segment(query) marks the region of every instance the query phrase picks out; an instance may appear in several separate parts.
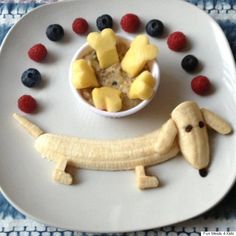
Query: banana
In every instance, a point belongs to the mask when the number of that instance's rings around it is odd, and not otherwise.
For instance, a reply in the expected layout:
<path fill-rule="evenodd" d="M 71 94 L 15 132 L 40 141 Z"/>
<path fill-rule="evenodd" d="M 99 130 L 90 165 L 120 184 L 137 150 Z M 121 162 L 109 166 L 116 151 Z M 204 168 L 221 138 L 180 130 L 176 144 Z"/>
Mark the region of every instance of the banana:
<path fill-rule="evenodd" d="M 171 118 L 159 129 L 145 135 L 133 138 L 113 140 L 93 140 L 48 133 L 44 133 L 40 128 L 25 118 L 17 114 L 12 115 L 35 139 L 34 147 L 45 158 L 56 163 L 56 167 L 53 173 L 53 179 L 57 182 L 64 184 L 72 184 L 73 180 L 72 176 L 64 171 L 67 165 L 71 165 L 78 168 L 112 171 L 131 170 L 135 170 L 137 184 L 140 189 L 155 188 L 159 185 L 159 180 L 154 176 L 146 176 L 144 167 L 155 165 L 168 160 L 176 156 L 180 150 L 188 162 L 195 168 L 200 169 L 206 167 L 209 163 L 209 148 L 207 131 L 205 124 L 210 123 L 209 126 L 224 134 L 229 133 L 232 129 L 229 124 L 213 113 L 199 108 L 196 102 L 188 101 L 182 103 L 175 108 L 171 114 Z"/>
<path fill-rule="evenodd" d="M 169 150 L 173 144 L 174 141 L 176 137 L 178 131 L 177 130 L 175 123 L 172 119 L 169 119 L 160 129 L 160 133 L 158 141 L 156 142 L 155 149 L 159 154 L 164 154 L 169 151 Z"/>
<path fill-rule="evenodd" d="M 155 146 L 160 134 L 159 129 L 148 134 L 138 137 L 128 139 L 116 140 L 93 140 L 48 133 L 44 133 L 42 130 L 25 118 L 17 114 L 13 114 L 13 116 L 32 136 L 36 138 L 34 145 L 35 149 L 45 158 L 56 163 L 56 167 L 53 174 L 53 179 L 57 182 L 64 184 L 72 184 L 72 178 L 70 174 L 64 172 L 67 165 L 71 165 L 75 167 L 88 169 L 113 171 L 128 170 L 136 170 L 136 167 L 140 166 L 144 167 L 157 164 L 168 160 L 176 156 L 179 151 L 178 143 L 174 139 L 168 151 L 163 154 L 159 154 L 156 150 Z M 137 182 L 140 189 L 157 187 L 159 182 L 156 177 L 146 176 L 144 169 L 141 175 L 137 173 Z M 35 128 L 40 131 L 35 132 Z"/>
<path fill-rule="evenodd" d="M 172 111 L 171 116 L 175 123 L 178 131 L 178 140 L 181 152 L 185 158 L 191 165 L 197 169 L 201 169 L 205 168 L 209 165 L 210 157 L 208 136 L 206 124 L 210 127 L 214 127 L 216 131 L 222 134 L 226 134 L 230 133 L 232 129 L 228 123 L 214 113 L 209 111 L 204 108 L 200 109 L 196 103 L 192 101 L 187 101 L 179 105 Z"/>
<path fill-rule="evenodd" d="M 42 131 L 44 130 L 42 130 L 37 126 L 25 118 L 16 114 L 15 112 L 13 115 L 14 120 L 15 118 L 19 123 L 29 134 L 35 138 L 36 138 L 45 132 Z"/>
<path fill-rule="evenodd" d="M 73 166 L 81 168 L 101 170 L 124 170 L 135 169 L 136 166 L 140 165 L 147 166 L 156 164 L 166 160 L 176 155 L 177 149 L 178 151 L 177 142 L 170 150 L 170 151 L 162 155 L 158 154 L 155 150 L 154 145 L 158 137 L 158 131 L 144 137 L 135 138 L 133 139 L 105 141 L 83 139 L 75 137 L 71 137 L 47 133 L 40 135 L 36 140 L 34 146 L 37 151 L 50 160 L 57 161 L 62 155 Z"/>
<path fill-rule="evenodd" d="M 216 131 L 221 134 L 226 134 L 230 133 L 232 129 L 229 123 L 225 122 L 223 119 L 212 112 L 204 108 L 201 108 L 201 111 L 203 115 L 205 120 L 208 125 L 209 126 Z"/>

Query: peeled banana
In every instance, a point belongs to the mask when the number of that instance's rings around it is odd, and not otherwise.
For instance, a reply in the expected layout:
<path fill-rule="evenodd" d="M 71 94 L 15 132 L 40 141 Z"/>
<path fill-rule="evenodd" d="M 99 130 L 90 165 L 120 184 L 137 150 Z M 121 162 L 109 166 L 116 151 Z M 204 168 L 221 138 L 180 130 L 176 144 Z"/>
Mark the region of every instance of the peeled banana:
<path fill-rule="evenodd" d="M 72 184 L 73 180 L 71 175 L 65 171 L 67 165 L 71 165 L 80 168 L 99 170 L 115 171 L 126 170 L 135 170 L 137 180 L 137 184 L 140 189 L 153 188 L 157 187 L 159 183 L 158 179 L 153 176 L 147 176 L 143 167 L 154 165 L 168 160 L 174 157 L 180 151 L 188 162 L 194 167 L 198 169 L 206 167 L 209 163 L 209 148 L 206 124 L 223 134 L 228 134 L 231 130 L 230 125 L 221 118 L 205 109 L 201 110 L 195 102 L 188 101 L 182 103 L 173 110 L 171 117 L 161 128 L 143 136 L 128 139 L 112 140 L 92 140 L 49 133 L 45 133 L 38 127 L 25 118 L 17 114 L 12 115 L 32 136 L 36 138 L 34 145 L 35 149 L 44 157 L 56 163 L 56 167 L 53 174 L 53 178 L 57 182 L 65 184 Z"/>

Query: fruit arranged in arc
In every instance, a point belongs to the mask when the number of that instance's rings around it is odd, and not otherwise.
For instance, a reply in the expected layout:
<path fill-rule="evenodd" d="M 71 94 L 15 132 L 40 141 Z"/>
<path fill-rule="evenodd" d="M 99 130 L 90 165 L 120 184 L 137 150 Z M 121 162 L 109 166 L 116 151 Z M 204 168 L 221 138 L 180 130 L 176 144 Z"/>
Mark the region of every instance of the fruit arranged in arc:
<path fill-rule="evenodd" d="M 36 109 L 38 105 L 36 100 L 35 99 L 35 98 L 30 95 L 22 95 L 18 100 L 18 108 L 22 111 L 26 113 L 31 113 L 35 112 Z"/>
<path fill-rule="evenodd" d="M 64 35 L 64 30 L 62 26 L 58 24 L 52 24 L 48 26 L 46 30 L 46 34 L 49 40 L 54 41 L 58 41 L 62 39 Z"/>
<path fill-rule="evenodd" d="M 184 33 L 179 31 L 177 31 L 172 33 L 168 36 L 167 43 L 168 47 L 172 50 L 177 52 L 182 50 L 186 47 L 187 41 L 187 39 Z"/>
<path fill-rule="evenodd" d="M 72 30 L 77 34 L 85 34 L 88 30 L 89 26 L 87 21 L 86 20 L 86 19 L 79 17 L 75 19 L 72 24 Z"/>
<path fill-rule="evenodd" d="M 25 86 L 30 88 L 35 86 L 39 84 L 41 81 L 41 75 L 39 71 L 37 69 L 33 68 L 28 68 L 30 69 L 25 70 L 22 75 L 21 78 L 21 82 L 22 80 L 23 85 L 25 85 Z"/>
<path fill-rule="evenodd" d="M 147 34 L 153 37 L 158 37 L 162 35 L 164 31 L 164 23 L 163 25 L 162 21 L 155 19 L 153 19 L 151 20 L 147 23 L 145 27 Z"/>
<path fill-rule="evenodd" d="M 104 14 L 100 16 L 96 19 L 96 24 L 98 29 L 101 31 L 106 28 L 112 28 L 113 26 L 113 20 L 111 16 L 107 14 Z"/>
<path fill-rule="evenodd" d="M 197 67 L 199 63 L 198 58 L 193 55 L 189 55 L 185 56 L 182 60 L 181 63 L 182 68 L 187 72 L 193 72 Z"/>
<path fill-rule="evenodd" d="M 136 14 L 130 13 L 123 15 L 121 19 L 120 24 L 123 30 L 129 33 L 133 33 L 137 32 L 139 28 L 141 23 L 139 18 Z"/>
<path fill-rule="evenodd" d="M 47 50 L 45 46 L 43 44 L 39 43 L 34 45 L 28 50 L 28 56 L 33 60 L 37 62 L 41 62 L 45 58 L 47 54 Z"/>
<path fill-rule="evenodd" d="M 199 76 L 194 77 L 191 82 L 191 87 L 194 92 L 199 95 L 205 95 L 210 91 L 211 85 L 210 81 L 209 80 L 206 76 L 201 75 L 197 75 Z"/>

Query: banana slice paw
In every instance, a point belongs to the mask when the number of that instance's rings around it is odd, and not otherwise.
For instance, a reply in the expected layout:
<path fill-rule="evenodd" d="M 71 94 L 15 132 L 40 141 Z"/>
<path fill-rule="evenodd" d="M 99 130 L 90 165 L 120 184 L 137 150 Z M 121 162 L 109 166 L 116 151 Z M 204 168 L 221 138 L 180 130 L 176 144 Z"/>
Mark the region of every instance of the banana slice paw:
<path fill-rule="evenodd" d="M 73 181 L 73 179 L 71 175 L 61 170 L 56 169 L 53 174 L 53 177 L 54 181 L 58 182 L 58 183 L 67 185 L 71 185 Z"/>
<path fill-rule="evenodd" d="M 147 176 L 145 173 L 145 171 L 144 166 L 137 166 L 135 169 L 136 177 L 136 181 L 137 185 L 140 189 L 144 189 L 155 188 L 159 186 L 159 180 L 154 176 Z"/>

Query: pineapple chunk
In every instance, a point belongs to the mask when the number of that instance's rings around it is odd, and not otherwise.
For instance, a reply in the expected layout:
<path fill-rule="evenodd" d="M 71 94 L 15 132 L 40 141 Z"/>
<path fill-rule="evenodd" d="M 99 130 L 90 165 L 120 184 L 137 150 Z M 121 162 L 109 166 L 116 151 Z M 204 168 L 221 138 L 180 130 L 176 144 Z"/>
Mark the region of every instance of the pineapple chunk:
<path fill-rule="evenodd" d="M 96 52 L 99 64 L 102 69 L 104 69 L 110 66 L 119 62 L 119 59 L 116 47 L 116 38 L 115 34 L 112 29 L 105 28 L 101 33 L 95 32 L 90 33 L 87 37 L 87 41 L 90 47 L 92 47 Z"/>
<path fill-rule="evenodd" d="M 91 87 L 97 87 L 99 86 L 95 73 L 93 69 L 87 61 L 83 59 L 75 60 L 72 66 L 72 82 L 73 86 L 77 89 L 81 89 Z"/>
<path fill-rule="evenodd" d="M 152 75 L 149 71 L 144 71 L 135 79 L 131 85 L 128 95 L 129 98 L 132 99 L 138 99 L 145 100 L 151 98 L 152 94 L 153 95 L 155 83 L 155 80 Z"/>
<path fill-rule="evenodd" d="M 130 77 L 134 77 L 138 75 L 143 69 L 145 65 L 147 62 L 156 58 L 158 51 L 157 47 L 155 45 L 149 44 L 149 41 L 146 35 L 139 35 L 132 41 L 129 49 L 125 55 L 121 63 L 121 66 L 124 71 L 127 72 Z"/>
<path fill-rule="evenodd" d="M 122 106 L 122 101 L 120 97 L 121 93 L 118 89 L 116 89 L 108 87 L 100 87 L 102 88 L 97 88 L 93 89 L 92 93 L 92 97 L 93 101 L 95 107 L 99 109 L 108 111 L 109 112 L 117 112 L 121 110 Z"/>

